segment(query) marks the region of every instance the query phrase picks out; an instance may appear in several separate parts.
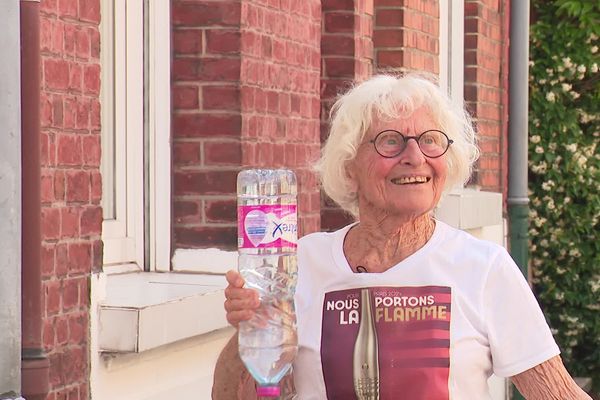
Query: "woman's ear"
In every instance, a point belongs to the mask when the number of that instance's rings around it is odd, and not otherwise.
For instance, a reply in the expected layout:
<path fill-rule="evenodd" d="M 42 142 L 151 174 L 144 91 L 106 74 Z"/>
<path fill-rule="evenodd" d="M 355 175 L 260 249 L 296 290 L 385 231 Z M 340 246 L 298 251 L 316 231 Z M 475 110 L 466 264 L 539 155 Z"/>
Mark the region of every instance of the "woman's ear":
<path fill-rule="evenodd" d="M 350 184 L 349 188 L 349 192 L 354 192 L 355 194 L 358 190 L 358 185 L 356 169 L 356 164 L 353 159 L 352 161 L 348 162 L 345 169 L 346 175 Z"/>

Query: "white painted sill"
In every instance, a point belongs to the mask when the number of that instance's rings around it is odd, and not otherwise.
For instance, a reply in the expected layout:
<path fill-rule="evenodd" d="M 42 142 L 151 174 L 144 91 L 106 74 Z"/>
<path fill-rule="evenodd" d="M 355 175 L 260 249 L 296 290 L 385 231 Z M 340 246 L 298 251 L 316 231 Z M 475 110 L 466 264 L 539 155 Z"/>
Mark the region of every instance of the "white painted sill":
<path fill-rule="evenodd" d="M 106 295 L 99 307 L 99 348 L 101 352 L 124 353 L 138 353 L 181 340 L 210 332 L 227 326 L 223 305 L 226 282 L 223 275 L 214 275 L 172 272 L 168 273 L 136 272 L 138 273 L 116 274 L 106 276 Z"/>

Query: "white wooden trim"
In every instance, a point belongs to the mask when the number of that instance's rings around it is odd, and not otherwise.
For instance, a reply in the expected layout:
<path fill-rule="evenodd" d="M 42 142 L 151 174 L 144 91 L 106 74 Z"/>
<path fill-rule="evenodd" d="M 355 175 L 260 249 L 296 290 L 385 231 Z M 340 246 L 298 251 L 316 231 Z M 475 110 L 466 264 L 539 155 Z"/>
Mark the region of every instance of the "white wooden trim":
<path fill-rule="evenodd" d="M 176 249 L 173 256 L 172 262 L 174 271 L 204 273 L 223 274 L 229 270 L 237 268 L 238 258 L 238 253 L 233 251 L 224 251 L 213 247 L 208 249 Z"/>
<path fill-rule="evenodd" d="M 464 96 L 464 0 L 448 0 L 440 2 L 440 16 L 439 43 L 440 53 L 439 57 L 440 71 L 439 80 L 441 88 L 447 90 L 450 94 L 453 101 L 462 105 Z"/>
<path fill-rule="evenodd" d="M 150 150 L 151 157 L 150 170 L 150 194 L 152 201 L 150 209 L 150 264 L 158 271 L 169 271 L 171 267 L 170 263 L 171 245 L 171 136 L 170 128 L 171 124 L 171 117 L 170 52 L 170 0 L 156 0 L 150 3 L 149 16 L 153 29 L 150 30 L 150 110 L 149 114 L 151 131 Z"/>
<path fill-rule="evenodd" d="M 143 0 L 128 0 L 126 4 L 126 36 L 127 48 L 126 61 L 127 86 L 126 106 L 127 166 L 127 203 L 128 207 L 127 218 L 127 237 L 131 237 L 135 240 L 134 259 L 125 261 L 135 261 L 142 269 L 144 262 L 144 206 L 143 202 L 144 186 L 144 166 L 143 162 L 144 142 L 143 138 L 144 126 L 144 25 Z"/>

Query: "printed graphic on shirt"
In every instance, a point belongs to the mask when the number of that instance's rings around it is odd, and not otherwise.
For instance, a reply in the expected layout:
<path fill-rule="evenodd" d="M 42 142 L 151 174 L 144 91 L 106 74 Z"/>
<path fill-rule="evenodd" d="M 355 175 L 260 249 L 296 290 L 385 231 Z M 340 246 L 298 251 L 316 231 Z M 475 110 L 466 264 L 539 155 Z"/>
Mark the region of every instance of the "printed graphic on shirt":
<path fill-rule="evenodd" d="M 326 293 L 324 298 L 321 349 L 322 366 L 328 399 L 388 400 L 401 398 L 415 400 L 449 400 L 448 388 L 451 304 L 451 288 L 438 286 L 419 287 L 378 287 L 350 289 Z"/>

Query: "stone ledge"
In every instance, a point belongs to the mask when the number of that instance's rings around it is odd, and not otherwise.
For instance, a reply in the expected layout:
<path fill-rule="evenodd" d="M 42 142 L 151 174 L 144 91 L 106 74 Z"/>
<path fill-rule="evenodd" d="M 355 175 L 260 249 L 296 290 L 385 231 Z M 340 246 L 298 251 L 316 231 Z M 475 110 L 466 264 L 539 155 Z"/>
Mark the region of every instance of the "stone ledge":
<path fill-rule="evenodd" d="M 106 278 L 106 296 L 99 306 L 99 348 L 101 352 L 126 353 L 137 353 L 188 338 L 210 332 L 227 326 L 223 307 L 224 297 L 223 290 L 227 283 L 222 275 L 138 272 L 134 273 L 110 275 Z"/>

